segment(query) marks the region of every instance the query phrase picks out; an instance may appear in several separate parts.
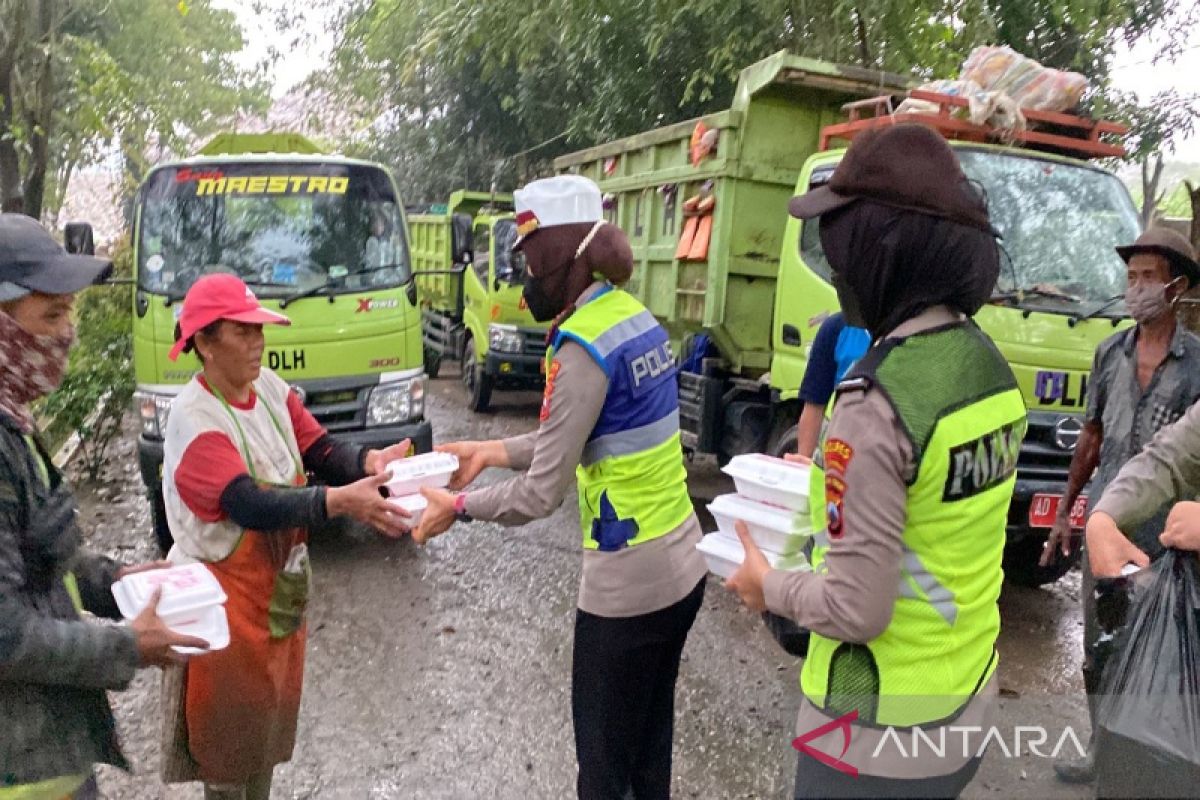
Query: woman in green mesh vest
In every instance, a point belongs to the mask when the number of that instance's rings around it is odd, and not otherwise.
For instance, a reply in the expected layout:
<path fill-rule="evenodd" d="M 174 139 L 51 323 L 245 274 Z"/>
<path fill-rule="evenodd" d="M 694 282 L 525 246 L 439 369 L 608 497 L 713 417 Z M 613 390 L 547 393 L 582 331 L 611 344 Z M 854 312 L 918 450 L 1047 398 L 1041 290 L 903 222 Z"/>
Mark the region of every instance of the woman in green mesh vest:
<path fill-rule="evenodd" d="M 817 226 L 846 322 L 869 329 L 874 344 L 839 385 L 831 419 L 817 458 L 824 482 L 810 493 L 823 524 L 814 539 L 813 572 L 772 571 L 741 525 L 746 559 L 728 583 L 749 607 L 789 617 L 813 632 L 801 679 L 796 797 L 955 797 L 970 781 L 981 763 L 984 735 L 963 733 L 962 728 L 988 729 L 997 690 L 995 674 L 1005 523 L 1027 417 L 1015 377 L 991 341 L 970 319 L 992 293 L 999 273 L 998 249 L 985 202 L 965 178 L 955 155 L 938 133 L 920 125 L 897 125 L 860 134 L 826 186 L 792 200 L 791 213 Z M 911 758 L 914 727 L 920 727 L 932 742 L 948 741 L 939 757 L 932 747 Z"/>

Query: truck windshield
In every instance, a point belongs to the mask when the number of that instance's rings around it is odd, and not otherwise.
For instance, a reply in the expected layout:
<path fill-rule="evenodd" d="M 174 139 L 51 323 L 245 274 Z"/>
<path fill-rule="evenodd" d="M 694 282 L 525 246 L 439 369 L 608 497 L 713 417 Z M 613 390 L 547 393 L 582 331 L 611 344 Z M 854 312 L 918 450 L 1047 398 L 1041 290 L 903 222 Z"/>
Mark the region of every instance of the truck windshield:
<path fill-rule="evenodd" d="M 1117 245 L 1134 241 L 1139 233 L 1139 219 L 1126 190 L 1113 174 L 1088 167 L 1043 159 L 1025 152 L 1011 153 L 961 148 L 956 150 L 967 176 L 978 184 L 986 195 L 992 224 L 1002 233 L 1001 271 L 997 292 L 1019 294 L 1023 305 L 1074 314 L 1104 305 L 1125 290 L 1126 267 L 1114 250 Z M 828 280 L 830 270 L 820 246 L 816 223 L 804 224 L 799 245 L 804 262 Z M 832 165 L 814 171 L 809 188 L 828 181 Z M 1109 303 L 1105 314 L 1123 315 L 1122 303 Z"/>
<path fill-rule="evenodd" d="M 495 274 L 497 279 L 512 284 L 524 282 L 524 255 L 520 252 L 513 252 L 512 247 L 517 237 L 517 227 L 514 219 L 499 220 L 494 226 L 494 244 Z"/>
<path fill-rule="evenodd" d="M 140 219 L 137 262 L 139 288 L 148 292 L 181 298 L 194 281 L 206 273 L 223 272 L 239 275 L 260 296 L 284 296 L 323 286 L 333 293 L 362 291 L 401 285 L 410 279 L 411 271 L 401 212 L 387 174 L 380 168 L 357 165 L 317 163 L 241 162 L 199 167 L 171 167 L 154 171 L 140 193 Z"/>
<path fill-rule="evenodd" d="M 1127 269 L 1113 248 L 1134 241 L 1139 233 L 1139 219 L 1125 188 L 1113 174 L 1088 167 L 1043 159 L 1023 153 L 1011 154 L 984 150 L 958 149 L 965 173 L 984 188 L 993 225 L 1001 232 L 1004 252 L 998 290 L 1033 292 L 1028 304 L 1060 306 L 1071 302 L 1104 303 L 1125 290 Z"/>

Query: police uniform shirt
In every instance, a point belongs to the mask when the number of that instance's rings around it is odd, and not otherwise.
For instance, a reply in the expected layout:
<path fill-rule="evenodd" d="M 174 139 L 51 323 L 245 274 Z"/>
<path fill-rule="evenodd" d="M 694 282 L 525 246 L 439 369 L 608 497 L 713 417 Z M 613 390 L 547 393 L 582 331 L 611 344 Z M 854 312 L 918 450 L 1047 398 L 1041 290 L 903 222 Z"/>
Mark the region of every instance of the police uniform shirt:
<path fill-rule="evenodd" d="M 465 503 L 466 512 L 475 519 L 495 521 L 507 526 L 521 525 L 550 515 L 570 492 L 587 442 L 604 406 L 609 381 L 604 371 L 578 343 L 568 340 L 556 352 L 543 403 L 539 428 L 531 433 L 503 440 L 511 468 L 525 473 L 507 482 L 468 493 Z M 587 613 L 607 617 L 628 617 L 660 610 L 685 598 L 708 571 L 696 546 L 703 534 L 695 514 L 690 514 L 685 522 L 665 536 L 615 551 L 584 550 L 578 607 Z M 593 283 L 576 304 L 588 301 L 605 284 Z"/>
<path fill-rule="evenodd" d="M 887 630 L 899 592 L 902 558 L 902 536 L 907 517 L 907 482 L 916 469 L 912 448 L 890 403 L 877 388 L 845 392 L 838 397 L 826 439 L 839 439 L 853 449 L 842 473 L 845 488 L 840 508 L 842 533 L 825 552 L 826 573 L 770 571 L 763 585 L 768 610 L 832 640 L 866 644 Z M 858 727 L 844 759 L 866 774 L 898 778 L 922 778 L 948 774 L 965 765 L 962 746 L 948 747 L 945 758 L 898 758 L 894 749 L 878 747 L 884 733 L 878 728 Z M 995 674 L 949 725 L 986 727 L 990 721 L 998 688 Z M 906 336 L 961 320 L 962 316 L 943 306 L 930 309 L 899 326 L 891 336 Z M 804 698 L 798 715 L 797 733 L 801 735 L 829 722 L 831 718 Z M 938 727 L 925 729 L 937 741 Z"/>

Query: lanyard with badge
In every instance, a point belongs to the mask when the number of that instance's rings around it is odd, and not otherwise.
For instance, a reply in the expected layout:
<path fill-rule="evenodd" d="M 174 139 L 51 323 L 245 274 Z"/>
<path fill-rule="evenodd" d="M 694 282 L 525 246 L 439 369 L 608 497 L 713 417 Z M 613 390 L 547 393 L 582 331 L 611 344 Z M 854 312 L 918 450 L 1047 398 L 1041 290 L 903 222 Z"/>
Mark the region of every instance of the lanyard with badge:
<path fill-rule="evenodd" d="M 282 638 L 296 631 L 302 623 L 311 584 L 311 570 L 306 543 L 297 541 L 294 531 L 286 544 L 279 536 L 267 534 L 266 539 L 272 555 L 272 565 L 276 572 L 274 587 L 269 607 L 269 625 L 272 638 Z M 257 485 L 291 490 L 306 483 L 305 471 L 301 460 L 292 449 L 281 424 L 264 398 L 261 403 L 291 460 L 291 465 L 299 482 L 295 485 L 261 479 L 257 473 L 246 436 L 238 416 L 218 388 L 210 385 L 211 392 L 220 402 L 234 424 L 244 460 L 250 475 Z"/>

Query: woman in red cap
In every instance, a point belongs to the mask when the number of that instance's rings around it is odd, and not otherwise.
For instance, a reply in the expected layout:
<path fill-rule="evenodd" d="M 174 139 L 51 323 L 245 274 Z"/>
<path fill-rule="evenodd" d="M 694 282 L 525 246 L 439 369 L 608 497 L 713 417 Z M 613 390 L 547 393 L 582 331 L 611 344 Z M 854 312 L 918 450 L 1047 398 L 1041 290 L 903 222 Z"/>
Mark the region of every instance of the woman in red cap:
<path fill-rule="evenodd" d="M 400 514 L 378 492 L 387 479 L 386 464 L 407 454 L 407 440 L 382 451 L 362 449 L 332 440 L 282 379 L 261 365 L 265 324 L 291 324 L 286 317 L 263 307 L 242 281 L 230 274 L 201 277 L 186 295 L 170 359 L 195 351 L 203 369 L 174 399 L 165 437 L 163 487 L 167 516 L 175 542 L 168 558 L 175 563 L 206 562 L 228 595 L 229 647 L 196 660 L 186 670 L 181 693 L 187 752 L 197 768 L 192 776 L 204 780 L 206 798 L 269 798 L 273 765 L 290 760 L 295 740 L 304 664 L 305 616 L 310 580 L 306 529 L 336 516 L 349 516 L 394 537 L 407 531 Z M 305 488 L 309 471 L 330 485 Z"/>

